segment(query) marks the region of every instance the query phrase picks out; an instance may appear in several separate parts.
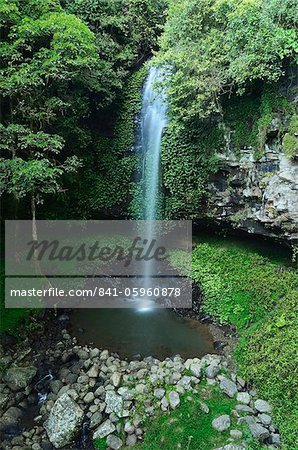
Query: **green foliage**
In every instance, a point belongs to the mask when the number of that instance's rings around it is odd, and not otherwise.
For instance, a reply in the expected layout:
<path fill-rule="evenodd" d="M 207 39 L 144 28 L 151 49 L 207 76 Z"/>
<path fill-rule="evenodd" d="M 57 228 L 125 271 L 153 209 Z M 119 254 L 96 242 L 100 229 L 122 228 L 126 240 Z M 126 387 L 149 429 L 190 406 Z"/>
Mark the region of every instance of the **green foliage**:
<path fill-rule="evenodd" d="M 277 118 L 282 125 L 282 115 L 287 107 L 285 98 L 279 94 L 275 84 L 284 74 L 284 66 L 294 64 L 298 45 L 297 32 L 295 25 L 293 3 L 289 0 L 283 5 L 282 12 L 276 0 L 169 0 L 168 16 L 160 42 L 161 47 L 153 62 L 169 69 L 165 82 L 167 90 L 169 125 L 164 138 L 162 151 L 163 177 L 165 192 L 165 217 L 194 217 L 206 202 L 206 192 L 209 178 L 216 169 L 216 152 L 224 151 L 229 139 L 232 148 L 238 152 L 241 148 L 253 146 L 257 158 L 263 155 L 267 134 L 273 119 Z M 287 136 L 284 143 L 291 149 L 294 145 L 295 141 Z M 283 129 L 277 139 L 281 140 Z"/>
<path fill-rule="evenodd" d="M 210 173 L 215 172 L 217 168 L 217 163 L 216 152 L 223 144 L 223 131 L 217 124 L 210 124 L 202 125 L 195 130 L 188 132 L 184 129 L 180 127 L 176 121 L 172 120 L 167 129 L 163 138 L 161 159 L 163 184 L 166 196 L 166 200 L 164 209 L 164 217 L 168 218 L 175 217 L 186 217 L 191 218 L 196 216 L 202 201 L 202 197 L 206 192 L 207 181 Z"/>
<path fill-rule="evenodd" d="M 223 94 L 235 92 L 243 93 L 249 85 L 257 80 L 277 81 L 282 74 L 282 62 L 284 58 L 293 58 L 297 49 L 297 32 L 295 28 L 286 28 L 280 21 L 275 19 L 278 10 L 267 12 L 265 0 L 208 0 L 171 0 L 169 4 L 169 13 L 164 33 L 160 40 L 161 49 L 157 59 L 160 64 L 170 66 L 171 70 L 168 79 L 170 114 L 183 123 L 189 122 L 195 118 L 204 118 L 215 112 L 221 112 L 220 98 Z M 287 6 L 290 10 L 290 1 Z"/>
<path fill-rule="evenodd" d="M 298 328 L 297 314 L 298 310 L 298 298 L 297 294 L 298 274 L 296 270 L 277 265 L 256 253 L 247 249 L 227 245 L 225 241 L 211 243 L 203 243 L 198 245 L 193 252 L 193 277 L 200 285 L 203 296 L 202 310 L 217 318 L 219 322 L 235 326 L 240 337 L 240 341 L 236 347 L 235 356 L 240 366 L 243 376 L 258 388 L 259 392 L 274 405 L 274 421 L 280 428 L 283 440 L 283 445 L 286 450 L 292 450 L 297 440 L 297 430 L 294 424 L 297 422 L 297 374 L 298 360 L 297 356 Z"/>
<path fill-rule="evenodd" d="M 293 158 L 297 157 L 298 153 L 298 115 L 294 114 L 291 119 L 288 131 L 284 136 L 283 140 L 283 144 L 284 150 L 286 154 L 289 158 Z"/>
<path fill-rule="evenodd" d="M 141 101 L 142 87 L 147 72 L 144 67 L 130 77 L 117 104 L 117 113 L 112 136 L 99 138 L 96 152 L 84 158 L 85 166 L 83 175 L 85 188 L 81 194 L 80 205 L 81 210 L 83 210 L 95 213 L 101 211 L 101 212 L 110 213 L 112 209 L 116 214 L 123 214 L 123 211 L 127 211 L 129 201 L 133 196 L 134 192 L 137 188 L 136 184 L 133 180 L 133 175 L 136 175 L 141 168 L 140 157 L 133 149 L 135 142 L 135 118 L 141 107 Z M 134 208 L 132 204 L 130 211 Z"/>
<path fill-rule="evenodd" d="M 0 147 L 11 154 L 11 158 L 0 158 L 0 193 L 6 192 L 13 195 L 17 199 L 30 195 L 34 197 L 34 201 L 41 202 L 43 194 L 56 193 L 60 188 L 60 181 L 61 177 L 64 172 L 73 172 L 81 165 L 76 156 L 66 158 L 63 164 L 57 164 L 56 159 L 60 152 L 63 146 L 63 140 L 60 136 L 52 135 L 42 132 L 34 133 L 28 128 L 18 124 L 12 124 L 7 127 L 0 125 L 0 134 L 3 139 L 1 142 Z"/>
<path fill-rule="evenodd" d="M 161 31 L 164 18 L 165 0 L 66 0 L 66 10 L 74 14 L 87 24 L 91 30 L 95 33 L 96 39 L 97 54 L 103 65 L 101 77 L 102 83 L 106 85 L 106 89 L 110 91 L 110 100 L 114 99 L 115 91 L 118 91 L 122 88 L 129 71 L 150 55 L 151 50 L 157 46 L 157 38 Z"/>

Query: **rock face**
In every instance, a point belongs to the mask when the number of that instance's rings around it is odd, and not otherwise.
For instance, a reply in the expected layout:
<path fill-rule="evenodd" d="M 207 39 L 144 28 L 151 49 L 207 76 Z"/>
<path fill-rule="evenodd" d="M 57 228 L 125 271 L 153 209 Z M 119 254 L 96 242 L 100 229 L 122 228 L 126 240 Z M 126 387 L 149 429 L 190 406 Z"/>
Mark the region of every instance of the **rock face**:
<path fill-rule="evenodd" d="M 83 421 L 84 414 L 81 408 L 71 399 L 67 393 L 60 395 L 50 413 L 49 417 L 44 426 L 47 432 L 50 442 L 57 448 L 61 448 L 70 443 L 74 440 L 80 429 Z"/>
<path fill-rule="evenodd" d="M 4 376 L 4 380 L 11 389 L 15 391 L 19 390 L 26 387 L 29 384 L 36 374 L 37 371 L 35 367 L 13 367 L 9 368 Z"/>
<path fill-rule="evenodd" d="M 230 147 L 226 153 L 218 155 L 220 160 L 220 170 L 211 178 L 209 186 L 210 200 L 207 210 L 207 216 L 217 223 L 231 225 L 235 228 L 262 235 L 281 238 L 288 241 L 298 242 L 298 160 L 291 160 L 283 154 L 282 147 L 270 142 L 265 146 L 265 154 L 259 160 L 255 159 L 253 149 L 249 148 L 241 150 L 240 155 L 236 155 Z"/>

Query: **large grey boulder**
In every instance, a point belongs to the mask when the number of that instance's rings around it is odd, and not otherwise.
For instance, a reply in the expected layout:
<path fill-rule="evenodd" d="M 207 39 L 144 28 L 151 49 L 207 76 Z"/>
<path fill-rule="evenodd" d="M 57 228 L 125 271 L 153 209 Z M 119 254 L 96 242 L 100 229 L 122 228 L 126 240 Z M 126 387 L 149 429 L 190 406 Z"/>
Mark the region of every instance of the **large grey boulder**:
<path fill-rule="evenodd" d="M 230 427 L 231 423 L 230 416 L 228 415 L 222 415 L 212 421 L 212 426 L 216 431 L 220 431 L 221 432 L 226 430 Z"/>
<path fill-rule="evenodd" d="M 3 378 L 4 382 L 13 390 L 15 391 L 19 390 L 28 386 L 36 374 L 38 370 L 34 367 L 19 367 L 15 366 L 17 367 L 12 367 L 7 370 Z"/>
<path fill-rule="evenodd" d="M 51 411 L 48 419 L 44 425 L 45 428 L 50 441 L 55 448 L 61 448 L 73 442 L 77 435 L 82 425 L 84 414 L 82 410 L 70 396 L 66 393 L 63 393 L 56 401 Z"/>
<path fill-rule="evenodd" d="M 238 392 L 236 384 L 232 381 L 226 378 L 223 378 L 220 383 L 220 389 L 227 395 L 232 398 Z"/>

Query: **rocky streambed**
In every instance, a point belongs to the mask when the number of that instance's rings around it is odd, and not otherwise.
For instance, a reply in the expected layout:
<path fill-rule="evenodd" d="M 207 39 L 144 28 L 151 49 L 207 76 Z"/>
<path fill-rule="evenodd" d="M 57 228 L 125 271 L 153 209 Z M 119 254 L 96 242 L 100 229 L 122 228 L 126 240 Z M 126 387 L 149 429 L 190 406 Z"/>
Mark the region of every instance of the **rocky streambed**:
<path fill-rule="evenodd" d="M 81 450 L 94 448 L 93 440 L 103 439 L 107 448 L 116 450 L 136 445 L 144 439 L 148 418 L 153 418 L 159 414 L 166 414 L 180 407 L 181 399 L 186 395 L 190 402 L 199 395 L 199 387 L 205 384 L 221 391 L 222 395 L 237 401 L 228 414 L 209 419 L 216 434 L 229 430 L 229 436 L 222 450 L 241 450 L 247 447 L 241 428 L 245 422 L 251 436 L 273 449 L 281 446 L 278 430 L 272 423 L 271 406 L 254 391 L 236 373 L 232 359 L 223 355 L 208 354 L 200 358 L 192 358 L 184 359 L 179 355 L 161 360 L 151 357 L 135 360 L 121 359 L 116 353 L 86 345 L 78 345 L 76 338 L 72 338 L 66 329 L 62 329 L 60 339 L 44 351 L 24 346 L 10 349 L 2 353 L 1 405 L 3 412 L 0 422 L 0 428 L 3 450 L 11 449 L 15 450 L 26 449 L 39 450 L 62 449 Z M 209 409 L 202 397 L 199 401 L 199 406 L 204 414 L 209 415 Z"/>

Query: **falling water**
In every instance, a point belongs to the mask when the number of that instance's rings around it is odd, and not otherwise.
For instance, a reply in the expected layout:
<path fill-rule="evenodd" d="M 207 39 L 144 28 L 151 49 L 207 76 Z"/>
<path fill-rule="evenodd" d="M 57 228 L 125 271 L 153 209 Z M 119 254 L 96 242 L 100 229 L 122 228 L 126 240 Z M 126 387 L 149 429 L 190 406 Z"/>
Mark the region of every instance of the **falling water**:
<path fill-rule="evenodd" d="M 151 67 L 146 81 L 144 86 L 141 111 L 139 133 L 139 140 L 143 157 L 143 171 L 142 175 L 143 183 L 143 219 L 152 221 L 161 218 L 158 209 L 160 201 L 160 157 L 161 143 L 163 131 L 167 121 L 166 116 L 166 104 L 163 93 L 156 90 L 156 84 L 162 80 L 162 75 L 160 70 L 155 67 Z"/>
<path fill-rule="evenodd" d="M 146 228 L 146 238 L 149 240 L 153 239 L 154 233 L 154 221 L 161 218 L 161 200 L 160 177 L 160 158 L 162 135 L 167 122 L 166 113 L 167 108 L 163 91 L 156 89 L 156 85 L 162 81 L 163 76 L 160 70 L 155 67 L 151 67 L 143 89 L 142 106 L 140 117 L 140 124 L 138 132 L 138 140 L 142 156 L 142 184 L 143 188 L 142 205 L 142 218 L 147 221 Z M 144 270 L 145 279 L 144 282 L 144 287 L 149 289 L 153 270 L 152 263 L 147 264 Z M 152 300 L 148 299 L 142 299 L 142 307 L 138 308 L 138 312 L 146 312 L 151 309 L 152 304 Z"/>

